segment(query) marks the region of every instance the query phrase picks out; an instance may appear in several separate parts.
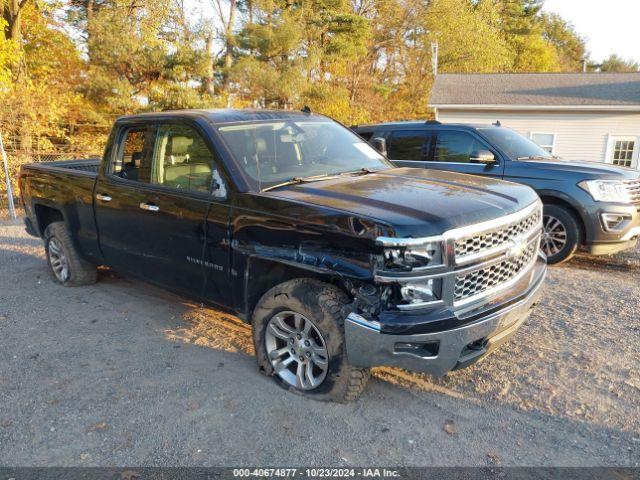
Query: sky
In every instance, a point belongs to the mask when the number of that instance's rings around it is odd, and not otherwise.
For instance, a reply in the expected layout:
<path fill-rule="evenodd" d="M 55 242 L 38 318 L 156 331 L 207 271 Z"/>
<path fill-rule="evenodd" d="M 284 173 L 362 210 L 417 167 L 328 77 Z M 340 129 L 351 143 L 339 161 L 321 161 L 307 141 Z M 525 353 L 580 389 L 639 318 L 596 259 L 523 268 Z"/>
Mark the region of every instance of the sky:
<path fill-rule="evenodd" d="M 571 22 L 577 31 L 587 42 L 587 48 L 593 61 L 600 62 L 612 53 L 616 53 L 626 59 L 630 58 L 640 63 L 640 0 L 545 0 L 544 10 L 560 14 L 565 19 Z"/>

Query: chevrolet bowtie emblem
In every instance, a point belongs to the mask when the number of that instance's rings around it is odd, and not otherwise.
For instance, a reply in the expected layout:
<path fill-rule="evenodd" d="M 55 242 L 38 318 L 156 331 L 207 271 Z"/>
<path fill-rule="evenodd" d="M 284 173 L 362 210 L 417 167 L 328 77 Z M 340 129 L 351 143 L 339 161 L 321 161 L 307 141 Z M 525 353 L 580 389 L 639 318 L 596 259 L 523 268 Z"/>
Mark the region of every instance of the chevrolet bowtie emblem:
<path fill-rule="evenodd" d="M 516 240 L 514 241 L 514 245 L 510 248 L 509 252 L 509 256 L 513 257 L 521 255 L 525 250 L 527 246 L 527 243 L 523 240 L 519 239 L 521 240 Z"/>

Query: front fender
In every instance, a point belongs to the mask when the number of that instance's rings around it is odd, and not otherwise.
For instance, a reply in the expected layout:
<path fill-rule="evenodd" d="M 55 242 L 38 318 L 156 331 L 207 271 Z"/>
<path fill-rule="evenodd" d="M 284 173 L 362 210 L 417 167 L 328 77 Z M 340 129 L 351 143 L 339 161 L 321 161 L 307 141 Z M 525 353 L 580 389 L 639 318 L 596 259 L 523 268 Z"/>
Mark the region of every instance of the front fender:
<path fill-rule="evenodd" d="M 244 271 L 242 278 L 237 278 L 235 291 L 243 293 L 235 300 L 245 321 L 250 321 L 253 310 L 260 299 L 268 290 L 281 283 L 296 278 L 312 278 L 336 285 L 349 294 L 349 285 L 356 283 L 369 283 L 373 281 L 373 268 L 371 256 L 363 254 L 359 257 L 352 258 L 338 252 L 320 251 L 309 246 L 296 248 L 280 247 L 269 247 L 261 245 L 237 245 L 232 245 L 234 261 L 234 275 L 239 277 L 238 272 Z"/>

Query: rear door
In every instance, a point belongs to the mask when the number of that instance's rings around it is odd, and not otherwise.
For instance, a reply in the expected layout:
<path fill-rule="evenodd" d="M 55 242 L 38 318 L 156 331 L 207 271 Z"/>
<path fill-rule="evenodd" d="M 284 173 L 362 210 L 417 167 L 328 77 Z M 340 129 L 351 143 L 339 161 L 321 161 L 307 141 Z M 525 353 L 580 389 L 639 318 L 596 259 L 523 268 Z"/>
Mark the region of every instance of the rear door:
<path fill-rule="evenodd" d="M 147 276 L 147 242 L 144 241 L 150 228 L 148 215 L 140 209 L 140 204 L 146 201 L 150 178 L 152 152 L 155 139 L 155 129 L 145 123 L 135 123 L 121 126 L 114 135 L 111 151 L 106 153 L 108 160 L 99 174 L 94 194 L 94 206 L 100 246 L 103 256 L 109 265 L 121 271 Z"/>
<path fill-rule="evenodd" d="M 123 178 L 122 173 L 129 158 L 127 147 L 128 129 L 124 131 L 112 161 L 111 170 L 105 174 L 96 191 L 97 195 L 104 194 L 112 198 L 107 202 L 96 197 L 96 213 L 104 256 L 114 267 L 124 270 L 192 297 L 199 298 L 203 295 L 206 300 L 225 305 L 224 299 L 229 297 L 229 247 L 228 228 L 230 209 L 227 192 L 228 182 L 221 170 L 220 164 L 206 134 L 198 125 L 179 121 L 157 121 L 146 124 L 146 139 L 141 157 L 142 169 L 135 180 L 129 172 Z"/>
<path fill-rule="evenodd" d="M 387 153 L 388 158 L 395 164 L 401 167 L 426 167 L 429 155 L 431 145 L 432 131 L 423 128 L 418 129 L 403 129 L 393 130 L 388 133 L 386 137 Z"/>

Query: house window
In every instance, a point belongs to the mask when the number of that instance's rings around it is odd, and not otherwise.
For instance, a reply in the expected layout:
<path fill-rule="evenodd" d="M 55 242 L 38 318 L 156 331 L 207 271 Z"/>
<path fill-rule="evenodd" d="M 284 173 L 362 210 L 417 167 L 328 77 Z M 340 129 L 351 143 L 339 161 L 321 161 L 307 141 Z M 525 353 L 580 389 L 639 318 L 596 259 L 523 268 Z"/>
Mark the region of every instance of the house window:
<path fill-rule="evenodd" d="M 627 167 L 631 167 L 633 158 L 633 154 L 635 147 L 635 142 L 631 140 L 616 140 L 614 144 L 613 157 L 613 164 Z"/>
<path fill-rule="evenodd" d="M 607 161 L 612 164 L 627 167 L 638 168 L 639 147 L 638 138 L 631 136 L 627 137 L 621 136 L 613 136 L 609 138 L 609 144 L 607 157 Z"/>
<path fill-rule="evenodd" d="M 530 136 L 531 140 L 538 144 L 542 148 L 552 154 L 554 153 L 555 137 L 555 133 L 548 133 L 532 132 Z"/>

